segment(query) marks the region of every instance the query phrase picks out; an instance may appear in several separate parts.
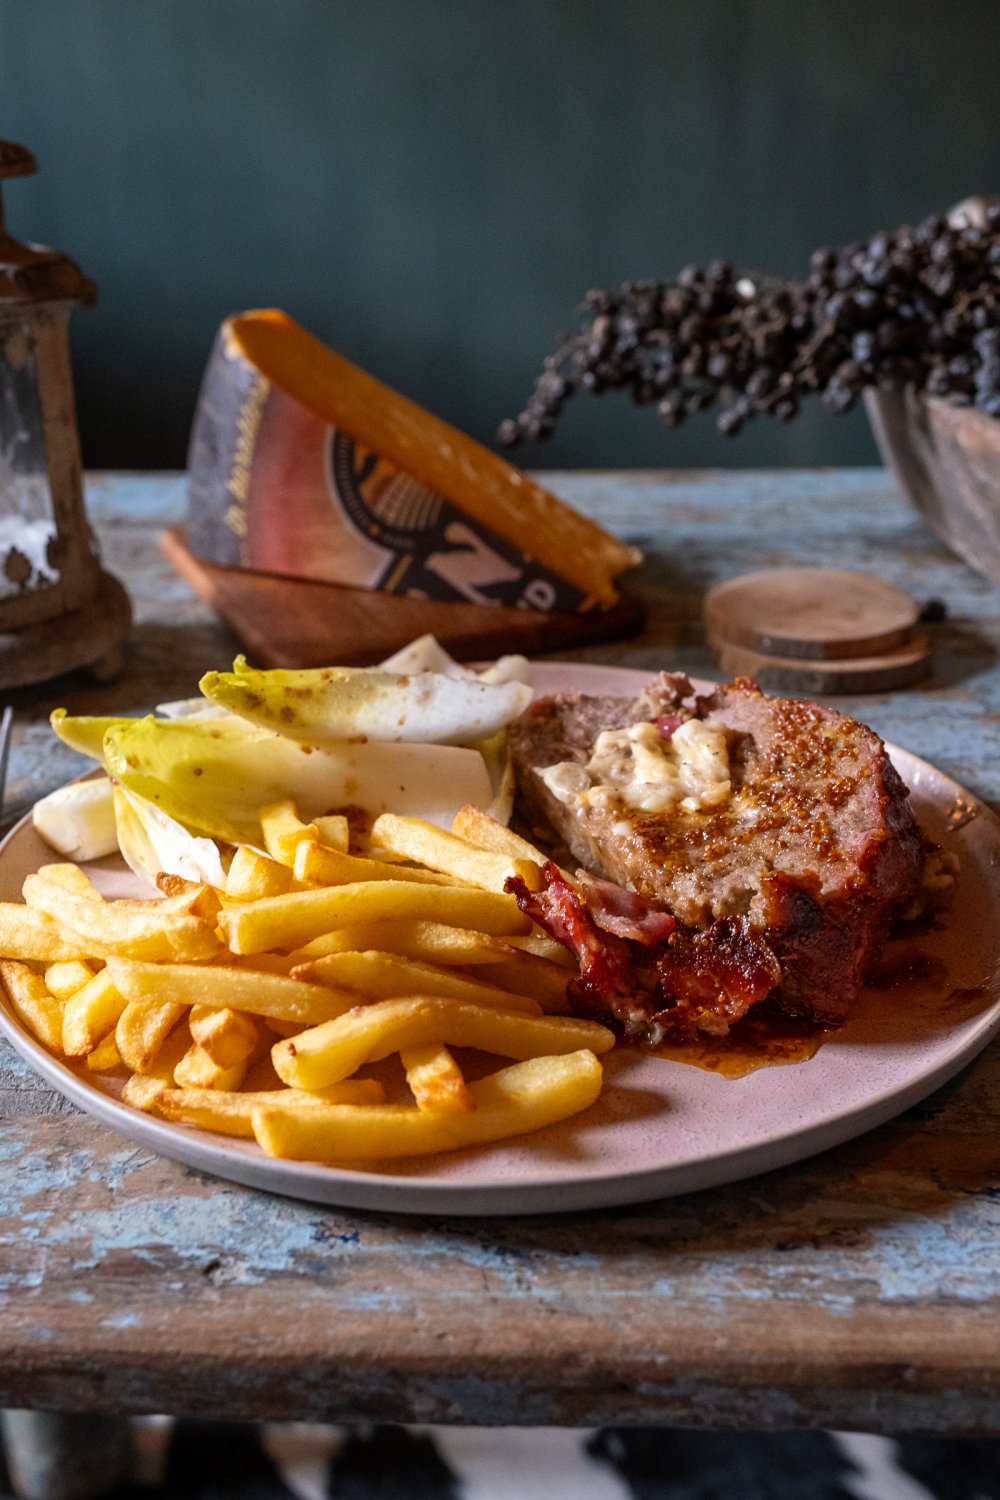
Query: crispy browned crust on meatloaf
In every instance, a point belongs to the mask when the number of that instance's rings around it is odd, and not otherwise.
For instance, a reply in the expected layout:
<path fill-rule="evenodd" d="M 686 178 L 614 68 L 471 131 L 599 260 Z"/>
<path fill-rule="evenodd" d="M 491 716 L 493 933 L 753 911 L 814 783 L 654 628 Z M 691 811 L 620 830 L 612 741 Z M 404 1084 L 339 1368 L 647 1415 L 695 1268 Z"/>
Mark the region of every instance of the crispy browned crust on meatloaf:
<path fill-rule="evenodd" d="M 925 849 L 905 789 L 878 736 L 862 724 L 815 702 L 767 696 L 745 679 L 698 697 L 685 676 L 664 673 L 637 699 L 595 698 L 569 694 L 540 699 L 511 729 L 511 748 L 521 803 L 538 830 L 557 834 L 582 866 L 663 906 L 688 928 L 704 930 L 720 917 L 743 915 L 767 941 L 781 964 L 781 981 L 775 995 L 787 1009 L 830 1023 L 842 1021 L 878 948 L 894 922 L 913 901 L 921 881 Z M 568 807 L 551 794 L 536 771 L 563 760 L 588 761 L 597 733 L 665 714 L 695 716 L 726 727 L 733 789 L 727 801 L 715 809 L 662 814 Z"/>

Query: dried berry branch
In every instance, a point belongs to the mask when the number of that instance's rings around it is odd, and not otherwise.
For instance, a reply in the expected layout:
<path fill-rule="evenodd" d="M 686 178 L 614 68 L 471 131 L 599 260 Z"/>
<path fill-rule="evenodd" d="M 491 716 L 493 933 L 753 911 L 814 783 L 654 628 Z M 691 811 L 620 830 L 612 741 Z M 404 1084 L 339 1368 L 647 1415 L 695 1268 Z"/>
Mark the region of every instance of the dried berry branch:
<path fill-rule="evenodd" d="M 546 362 L 524 411 L 500 426 L 497 439 L 506 446 L 551 435 L 568 400 L 578 391 L 627 390 L 637 405 L 656 405 L 660 418 L 670 427 L 719 402 L 718 428 L 732 436 L 760 412 L 790 421 L 806 396 L 818 393 L 825 407 L 835 413 L 849 411 L 867 387 L 897 390 L 909 385 L 1000 417 L 1000 206 L 983 209 L 982 224 L 951 223 L 937 216 L 836 250 L 816 250 L 806 279 L 782 281 L 739 272 L 726 260 L 683 269 L 674 282 L 628 281 L 617 291 L 591 290 L 584 299 L 581 331 L 563 340 Z"/>

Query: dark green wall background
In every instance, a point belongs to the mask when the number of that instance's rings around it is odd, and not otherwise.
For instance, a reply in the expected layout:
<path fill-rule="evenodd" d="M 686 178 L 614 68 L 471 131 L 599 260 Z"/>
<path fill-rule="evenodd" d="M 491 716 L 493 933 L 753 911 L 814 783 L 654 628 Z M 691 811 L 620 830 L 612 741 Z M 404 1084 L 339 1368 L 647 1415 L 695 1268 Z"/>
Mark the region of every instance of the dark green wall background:
<path fill-rule="evenodd" d="M 541 360 L 587 286 L 671 272 L 721 253 L 756 268 L 797 272 L 817 244 L 842 242 L 1000 185 L 1000 5 L 987 0 L 353 0 L 0 0 L 0 135 L 27 143 L 41 159 L 42 175 L 5 191 L 11 228 L 69 251 L 101 285 L 100 307 L 74 318 L 74 348 L 84 454 L 91 465 L 180 466 L 201 370 L 218 323 L 231 309 L 281 305 L 349 356 L 484 440 L 520 405 Z M 734 443 L 718 437 L 709 416 L 674 434 L 618 398 L 575 402 L 556 441 L 522 454 L 537 466 L 845 463 L 874 457 L 863 419 L 810 412 L 787 429 L 762 421 Z"/>

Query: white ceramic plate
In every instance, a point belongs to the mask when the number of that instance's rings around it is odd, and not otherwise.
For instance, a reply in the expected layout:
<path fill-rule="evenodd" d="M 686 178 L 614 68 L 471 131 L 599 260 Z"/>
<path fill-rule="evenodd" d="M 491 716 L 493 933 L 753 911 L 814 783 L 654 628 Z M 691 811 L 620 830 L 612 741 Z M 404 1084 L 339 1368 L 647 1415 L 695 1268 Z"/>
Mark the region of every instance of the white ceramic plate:
<path fill-rule="evenodd" d="M 53 1057 L 0 1004 L 0 1029 L 44 1078 L 83 1109 L 131 1137 L 189 1165 L 247 1185 L 319 1202 L 381 1211 L 490 1215 L 577 1210 L 640 1202 L 729 1182 L 796 1161 L 858 1135 L 896 1115 L 957 1073 L 1000 1029 L 1000 914 L 992 892 L 1000 854 L 1000 820 L 950 779 L 905 751 L 892 749 L 892 759 L 911 791 L 917 815 L 929 836 L 960 855 L 958 896 L 940 930 L 906 942 L 928 956 L 925 978 L 864 995 L 848 1023 L 807 1062 L 759 1070 L 737 1079 L 622 1048 L 605 1057 L 606 1085 L 600 1101 L 583 1117 L 497 1146 L 395 1164 L 384 1170 L 354 1170 L 269 1159 L 252 1143 L 218 1137 L 138 1113 L 119 1103 L 109 1085 Z M 650 673 L 570 664 L 537 664 L 533 670 L 538 691 L 579 690 L 627 694 L 647 684 Z M 0 900 L 18 900 L 24 875 L 53 858 L 25 820 L 14 829 L 0 850 Z M 109 894 L 135 893 L 135 883 L 117 860 L 91 867 L 96 883 Z"/>

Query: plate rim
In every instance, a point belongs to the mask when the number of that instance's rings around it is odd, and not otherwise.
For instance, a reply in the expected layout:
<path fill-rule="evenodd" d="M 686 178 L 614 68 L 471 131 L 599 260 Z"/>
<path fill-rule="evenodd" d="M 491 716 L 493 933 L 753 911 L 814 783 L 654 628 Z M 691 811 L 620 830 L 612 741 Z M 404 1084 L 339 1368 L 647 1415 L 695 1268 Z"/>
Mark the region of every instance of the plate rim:
<path fill-rule="evenodd" d="M 868 1133 L 912 1107 L 961 1072 L 1000 1031 L 1000 1000 L 981 1019 L 973 1034 L 951 1049 L 933 1068 L 883 1094 L 875 1105 L 866 1105 L 864 1123 L 857 1129 L 858 1107 L 846 1109 L 802 1129 L 792 1129 L 735 1150 L 721 1151 L 678 1165 L 649 1166 L 625 1173 L 606 1173 L 557 1181 L 532 1178 L 496 1183 L 464 1182 L 432 1177 L 398 1177 L 388 1173 L 369 1173 L 333 1165 L 268 1157 L 263 1153 L 241 1152 L 224 1143 L 226 1138 L 135 1110 L 89 1084 L 27 1033 L 3 1001 L 0 1005 L 0 1028 L 17 1052 L 83 1112 L 162 1155 L 229 1182 L 302 1201 L 386 1213 L 480 1217 L 523 1216 L 623 1207 L 739 1183 L 799 1162 Z"/>
<path fill-rule="evenodd" d="M 23 1026 L 0 987 L 0 1032 L 31 1067 L 82 1111 L 165 1156 L 229 1182 L 300 1200 L 385 1213 L 495 1217 L 579 1211 L 625 1206 L 741 1182 L 783 1166 L 789 1166 L 877 1128 L 931 1094 L 967 1066 L 1000 1031 L 1000 993 L 983 1013 L 957 1028 L 952 1042 L 926 1069 L 905 1077 L 868 1104 L 852 1103 L 804 1127 L 794 1125 L 738 1148 L 724 1147 L 679 1163 L 661 1162 L 625 1171 L 609 1169 L 557 1179 L 532 1175 L 493 1181 L 464 1181 L 436 1174 L 403 1176 L 329 1164 L 269 1157 L 248 1141 L 241 1150 L 226 1137 L 137 1111 L 105 1092 L 51 1052 Z M 1000 835 L 1000 819 L 984 802 L 933 764 L 891 742 L 884 741 L 891 760 L 901 757 L 939 784 L 944 783 Z M 648 683 L 656 671 L 601 663 L 560 661 L 530 663 L 542 676 L 598 672 Z M 0 857 L 31 822 L 30 810 L 0 840 Z M 699 692 L 716 685 L 705 679 L 690 679 Z"/>

